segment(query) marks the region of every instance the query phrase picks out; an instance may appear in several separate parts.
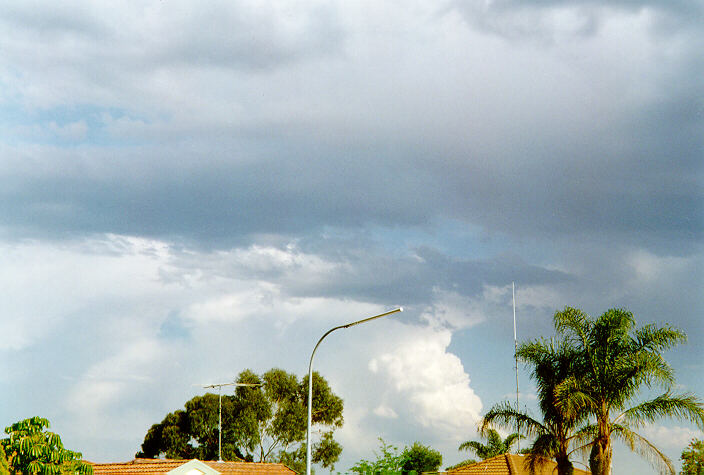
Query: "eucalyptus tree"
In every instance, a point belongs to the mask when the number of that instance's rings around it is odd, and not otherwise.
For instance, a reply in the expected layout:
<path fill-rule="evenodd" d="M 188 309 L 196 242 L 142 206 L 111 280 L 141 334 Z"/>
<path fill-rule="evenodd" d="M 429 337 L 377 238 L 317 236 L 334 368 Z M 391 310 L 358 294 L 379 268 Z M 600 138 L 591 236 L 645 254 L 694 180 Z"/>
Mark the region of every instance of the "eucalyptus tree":
<path fill-rule="evenodd" d="M 674 371 L 662 356 L 662 352 L 686 340 L 684 333 L 667 325 L 660 327 L 653 324 L 636 329 L 633 314 L 623 309 L 610 309 L 594 320 L 579 309 L 567 307 L 554 315 L 554 325 L 558 334 L 574 353 L 572 374 L 556 388 L 556 403 L 563 414 L 588 414 L 595 421 L 581 433 L 591 439 L 590 468 L 594 475 L 610 475 L 613 448 L 612 439 L 619 439 L 664 472 L 675 473 L 671 461 L 648 440 L 635 431 L 642 426 L 665 417 L 672 417 L 690 421 L 704 429 L 704 404 L 692 394 L 673 394 L 671 390 L 675 382 Z M 663 394 L 639 403 L 638 398 L 643 388 L 662 388 Z"/>
<path fill-rule="evenodd" d="M 466 441 L 459 446 L 458 450 L 464 450 L 473 451 L 479 457 L 484 460 L 499 455 L 510 452 L 512 446 L 519 441 L 519 433 L 514 433 L 510 434 L 503 440 L 499 433 L 493 429 L 487 429 L 482 431 L 482 435 L 487 439 L 486 445 L 478 441 Z"/>
<path fill-rule="evenodd" d="M 280 461 L 297 468 L 305 458 L 305 441 L 307 421 L 307 400 L 308 376 L 298 379 L 295 375 L 280 369 L 272 369 L 260 376 L 249 370 L 240 373 L 236 382 L 254 384 L 258 386 L 237 387 L 234 395 L 222 395 L 222 456 L 224 460 L 243 460 L 264 462 Z M 167 414 L 163 420 L 150 428 L 136 457 L 156 458 L 162 456 L 169 458 L 197 458 L 203 460 L 216 460 L 218 453 L 218 422 L 219 400 L 215 393 L 191 398 L 185 405 L 185 410 L 180 410 Z M 313 376 L 313 409 L 312 422 L 320 437 L 313 447 L 313 462 L 332 469 L 343 448 L 333 438 L 334 430 L 343 425 L 343 400 L 334 393 L 325 379 L 314 371 Z"/>
<path fill-rule="evenodd" d="M 556 404 L 557 389 L 574 371 L 574 352 L 566 343 L 543 339 L 522 344 L 517 349 L 516 356 L 531 367 L 531 376 L 536 382 L 539 409 L 542 414 L 542 420 L 537 419 L 528 414 L 517 409 L 510 402 L 503 402 L 492 407 L 482 420 L 480 430 L 482 434 L 491 433 L 491 425 L 497 425 L 508 428 L 518 427 L 522 433 L 534 439 L 530 448 L 526 449 L 527 459 L 531 472 L 550 460 L 555 459 L 558 475 L 569 475 L 573 473 L 573 465 L 569 458 L 573 452 L 580 449 L 578 438 L 580 434 L 578 427 L 586 419 L 586 412 L 567 412 Z"/>

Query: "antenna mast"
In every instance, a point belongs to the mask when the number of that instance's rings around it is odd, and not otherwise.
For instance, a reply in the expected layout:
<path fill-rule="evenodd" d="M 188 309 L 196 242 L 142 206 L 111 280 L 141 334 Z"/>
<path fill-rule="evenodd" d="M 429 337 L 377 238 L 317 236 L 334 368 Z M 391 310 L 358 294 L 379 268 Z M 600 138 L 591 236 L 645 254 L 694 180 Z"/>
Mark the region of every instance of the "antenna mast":
<path fill-rule="evenodd" d="M 516 406 L 517 412 L 520 411 L 519 398 L 519 385 L 518 368 L 517 345 L 517 337 L 516 316 L 515 293 L 515 282 L 512 282 L 513 317 L 514 341 L 515 372 L 516 376 Z M 520 424 L 517 420 L 517 430 L 518 436 L 517 443 L 518 451 L 520 454 Z"/>
<path fill-rule="evenodd" d="M 234 382 L 230 383 L 224 383 L 214 384 L 203 386 L 203 388 L 218 388 L 219 404 L 219 413 L 218 436 L 218 462 L 222 462 L 221 451 L 222 425 L 222 397 L 221 390 L 223 386 L 259 386 L 262 384 L 254 383 L 241 383 Z"/>

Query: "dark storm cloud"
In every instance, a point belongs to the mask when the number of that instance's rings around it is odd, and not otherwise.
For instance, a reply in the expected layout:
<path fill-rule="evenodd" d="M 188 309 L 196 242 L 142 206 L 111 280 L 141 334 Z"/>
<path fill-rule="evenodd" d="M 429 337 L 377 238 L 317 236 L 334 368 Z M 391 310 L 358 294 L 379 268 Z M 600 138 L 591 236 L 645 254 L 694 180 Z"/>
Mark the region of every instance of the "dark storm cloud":
<path fill-rule="evenodd" d="M 650 248 L 691 251 L 691 246 L 701 240 L 703 231 L 704 199 L 697 169 L 683 170 L 680 174 L 667 167 L 667 156 L 661 157 L 633 154 L 628 158 L 621 156 L 618 161 L 604 163 L 602 159 L 586 156 L 541 168 L 528 167 L 515 173 L 521 177 L 506 175 L 492 180 L 483 173 L 475 174 L 456 174 L 452 180 L 468 204 L 464 211 L 467 219 L 507 233 L 518 232 L 547 239 L 568 240 L 578 235 L 585 239 L 625 242 Z"/>
<path fill-rule="evenodd" d="M 356 157 L 332 157 L 296 152 L 281 153 L 273 159 L 221 163 L 182 154 L 174 149 L 173 163 L 145 159 L 138 150 L 135 156 L 102 157 L 66 154 L 65 163 L 59 160 L 43 161 L 44 167 L 19 167 L 4 176 L 3 208 L 6 229 L 18 228 L 22 233 L 46 234 L 47 230 L 61 234 L 109 232 L 202 240 L 226 246 L 258 233 L 306 234 L 323 226 L 359 226 L 372 223 L 411 224 L 427 221 L 428 208 L 407 206 L 425 195 L 429 182 L 419 189 L 409 189 L 409 184 L 419 182 L 408 173 L 384 174 L 384 163 L 376 167 L 377 175 L 369 175 L 365 164 Z"/>
<path fill-rule="evenodd" d="M 697 130 L 700 119 L 678 131 L 675 144 L 669 136 L 670 124 L 662 130 L 647 121 L 643 131 L 626 131 L 601 143 L 583 144 L 581 138 L 563 139 L 565 143 L 517 143 L 527 158 L 508 169 L 486 156 L 427 157 L 408 147 L 336 150 L 311 143 L 273 137 L 245 149 L 246 160 L 227 159 L 228 151 L 206 145 L 197 153 L 166 146 L 155 151 L 140 147 L 108 154 L 104 150 L 58 152 L 50 159 L 34 157 L 35 166 L 19 165 L 2 173 L 4 230 L 9 234 L 69 236 L 82 233 L 116 233 L 198 241 L 207 246 L 228 246 L 245 243 L 258 234 L 309 235 L 318 233 L 326 226 L 351 229 L 368 226 L 431 226 L 438 217 L 457 219 L 497 232 L 562 240 L 576 236 L 623 241 L 652 248 L 675 248 L 685 252 L 702 238 L 702 191 L 697 158 L 702 139 Z"/>
<path fill-rule="evenodd" d="M 491 233 L 561 242 L 584 238 L 642 246 L 664 252 L 691 252 L 703 236 L 701 151 L 704 147 L 703 87 L 700 31 L 676 32 L 665 38 L 670 54 L 663 53 L 637 30 L 633 41 L 605 50 L 578 41 L 544 47 L 487 44 L 478 66 L 469 55 L 438 62 L 437 67 L 389 65 L 374 47 L 356 51 L 335 8 L 315 6 L 289 12 L 228 5 L 210 9 L 172 2 L 107 14 L 92 6 L 71 12 L 59 5 L 33 16 L 28 7 L 13 7 L 2 19 L 14 33 L 8 44 L 5 70 L 19 71 L 26 81 L 12 81 L 12 102 L 20 111 L 45 94 L 69 106 L 103 99 L 107 105 L 90 107 L 92 117 L 84 117 L 88 143 L 40 146 L 26 142 L 4 148 L 1 170 L 3 229 L 6 235 L 56 237 L 108 232 L 166 238 L 226 248 L 268 233 L 296 237 L 314 236 L 327 227 L 349 230 L 381 225 L 387 230 L 430 228 L 443 219 L 457 220 Z M 54 110 L 48 106 L 27 114 L 51 129 Z M 388 49 L 401 57 L 408 37 L 379 37 L 378 41 L 398 41 Z M 411 50 L 434 57 L 438 43 L 411 43 Z M 25 54 L 28 47 L 44 35 L 52 36 L 32 57 Z M 427 38 L 440 38 L 441 20 L 434 16 Z M 295 67 L 311 57 L 331 62 L 315 66 Z M 536 2 L 524 7 L 538 13 L 553 2 Z M 598 59 L 580 59 L 589 46 L 600 52 Z M 489 8 L 510 10 L 511 3 L 495 2 Z M 492 64 L 490 52 L 509 59 Z M 52 70 L 43 77 L 38 71 L 46 65 Z M 589 6 L 596 2 L 575 2 L 568 5 Z M 89 142 L 99 136 L 105 144 Z"/>

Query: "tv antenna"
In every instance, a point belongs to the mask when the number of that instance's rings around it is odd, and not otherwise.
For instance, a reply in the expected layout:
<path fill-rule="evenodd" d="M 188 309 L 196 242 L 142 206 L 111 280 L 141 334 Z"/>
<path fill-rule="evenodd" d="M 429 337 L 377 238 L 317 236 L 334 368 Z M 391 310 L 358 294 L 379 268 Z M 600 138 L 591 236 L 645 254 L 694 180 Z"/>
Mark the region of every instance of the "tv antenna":
<path fill-rule="evenodd" d="M 219 404 L 219 412 L 218 435 L 218 462 L 222 462 L 221 451 L 222 427 L 222 395 L 221 391 L 224 386 L 246 387 L 261 386 L 261 383 L 242 383 L 233 382 L 229 383 L 221 383 L 206 385 L 202 388 L 218 388 Z"/>

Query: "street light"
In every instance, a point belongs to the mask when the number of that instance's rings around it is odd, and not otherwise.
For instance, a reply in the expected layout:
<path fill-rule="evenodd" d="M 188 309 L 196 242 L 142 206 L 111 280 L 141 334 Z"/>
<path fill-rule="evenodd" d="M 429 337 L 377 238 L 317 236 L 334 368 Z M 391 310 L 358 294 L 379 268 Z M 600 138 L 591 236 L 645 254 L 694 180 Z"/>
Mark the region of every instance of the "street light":
<path fill-rule="evenodd" d="M 203 386 L 203 388 L 218 388 L 219 396 L 219 414 L 218 437 L 218 462 L 222 462 L 221 451 L 222 425 L 222 397 L 221 390 L 223 386 L 234 386 L 238 387 L 245 386 L 260 386 L 260 383 L 241 383 L 234 382 L 230 383 L 224 383 L 214 384 Z"/>
<path fill-rule="evenodd" d="M 306 451 L 306 475 L 311 475 L 311 440 L 312 408 L 312 368 L 315 352 L 322 341 L 326 337 L 335 330 L 347 328 L 386 316 L 398 312 L 402 312 L 404 308 L 400 307 L 393 310 L 357 321 L 335 327 L 327 331 L 319 340 L 315 346 L 310 358 L 308 378 L 309 376 L 308 393 L 307 422 Z"/>

